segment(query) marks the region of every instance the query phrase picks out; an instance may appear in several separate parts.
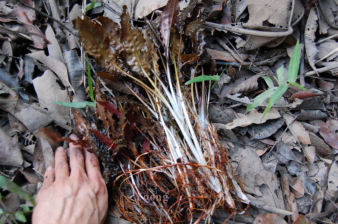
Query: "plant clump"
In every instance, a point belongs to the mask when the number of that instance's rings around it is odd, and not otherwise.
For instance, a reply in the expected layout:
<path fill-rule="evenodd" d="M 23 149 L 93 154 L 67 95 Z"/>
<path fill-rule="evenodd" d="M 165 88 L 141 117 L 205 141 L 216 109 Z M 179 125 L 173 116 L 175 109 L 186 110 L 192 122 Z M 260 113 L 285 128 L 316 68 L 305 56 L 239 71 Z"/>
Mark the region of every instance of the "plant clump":
<path fill-rule="evenodd" d="M 87 53 L 93 57 L 103 67 L 97 74 L 95 93 L 95 117 L 74 112 L 77 132 L 82 136 L 81 144 L 93 145 L 104 167 L 104 175 L 110 184 L 117 208 L 127 220 L 138 223 L 182 223 L 193 222 L 198 223 L 203 220 L 210 223 L 213 212 L 218 208 L 226 209 L 231 213 L 243 211 L 249 202 L 240 184 L 233 175 L 227 152 L 218 139 L 217 132 L 207 118 L 207 107 L 210 91 L 210 84 L 205 80 L 184 85 L 190 79 L 201 74 L 208 66 L 204 66 L 203 51 L 206 34 L 201 32 L 200 26 L 205 17 L 196 4 L 187 8 L 194 17 L 187 17 L 188 11 L 177 12 L 177 1 L 170 1 L 160 17 L 149 22 L 147 26 L 137 28 L 132 26 L 128 13 L 124 9 L 120 25 L 104 17 L 99 17 L 93 20 L 77 18 L 74 22 L 74 26 L 79 32 L 79 37 Z M 161 37 L 156 35 L 161 32 Z"/>

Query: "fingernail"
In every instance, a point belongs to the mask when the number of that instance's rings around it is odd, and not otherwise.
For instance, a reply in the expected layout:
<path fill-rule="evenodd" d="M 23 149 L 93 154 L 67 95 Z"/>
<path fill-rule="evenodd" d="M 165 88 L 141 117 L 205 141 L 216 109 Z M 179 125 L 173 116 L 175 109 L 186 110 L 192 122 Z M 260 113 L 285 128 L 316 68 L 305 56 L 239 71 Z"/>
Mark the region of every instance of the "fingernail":
<path fill-rule="evenodd" d="M 70 137 L 72 140 L 78 140 L 79 139 L 75 134 L 71 134 Z"/>
<path fill-rule="evenodd" d="M 64 150 L 63 147 L 59 147 L 55 150 L 60 152 Z"/>

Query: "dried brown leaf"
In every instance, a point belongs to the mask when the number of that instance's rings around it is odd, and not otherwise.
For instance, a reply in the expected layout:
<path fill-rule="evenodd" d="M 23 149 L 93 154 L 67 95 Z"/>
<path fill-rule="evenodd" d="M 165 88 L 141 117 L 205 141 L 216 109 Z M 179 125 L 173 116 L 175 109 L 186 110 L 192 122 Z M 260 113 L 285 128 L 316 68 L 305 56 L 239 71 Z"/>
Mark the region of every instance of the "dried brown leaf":
<path fill-rule="evenodd" d="M 253 223 L 254 224 L 272 224 L 270 223 L 279 224 L 287 224 L 287 222 L 280 216 L 276 214 L 268 213 L 264 214 L 259 214 L 255 219 Z"/>
<path fill-rule="evenodd" d="M 338 150 L 338 134 L 334 131 L 330 131 L 328 124 L 328 123 L 329 122 L 325 123 L 321 121 L 319 123 L 320 129 L 319 134 L 324 138 L 325 142 L 335 149 L 336 150 Z"/>
<path fill-rule="evenodd" d="M 251 111 L 248 115 L 245 115 L 241 117 L 234 120 L 233 122 L 226 124 L 226 128 L 229 129 L 233 129 L 237 127 L 246 127 L 252 124 L 262 124 L 266 122 L 268 120 L 277 119 L 281 117 L 281 116 L 277 110 L 272 109 L 266 114 L 264 118 L 262 118 L 262 116 L 263 114 L 258 112 L 255 110 Z"/>
<path fill-rule="evenodd" d="M 0 130 L 0 165 L 13 166 L 21 166 L 23 163 L 23 159 L 21 151 L 18 144 L 18 140 L 17 136 L 12 137 L 7 134 L 1 127 Z"/>
<path fill-rule="evenodd" d="M 242 82 L 238 85 L 232 88 L 230 92 L 232 94 L 243 92 L 245 93 L 246 92 L 252 91 L 258 89 L 258 81 L 257 83 L 258 78 L 262 77 L 264 75 L 261 73 L 259 73 Z"/>
<path fill-rule="evenodd" d="M 178 11 L 178 0 L 169 0 L 166 7 L 163 11 L 161 17 L 160 33 L 161 33 L 163 45 L 167 48 L 169 47 L 169 43 L 171 30 L 172 24 L 174 24 Z"/>
<path fill-rule="evenodd" d="M 294 121 L 294 119 L 291 115 L 285 114 L 283 116 L 291 132 L 296 138 L 300 143 L 310 145 L 311 143 L 310 137 L 308 132 L 305 129 L 301 123 L 297 121 Z"/>
<path fill-rule="evenodd" d="M 306 55 L 309 63 L 312 69 L 317 72 L 316 65 L 315 67 L 315 62 L 317 59 L 318 50 L 315 43 L 316 33 L 318 26 L 318 22 L 317 24 L 318 19 L 317 12 L 316 14 L 316 9 L 313 7 L 310 12 L 306 23 L 304 41 L 305 41 L 305 45 Z"/>

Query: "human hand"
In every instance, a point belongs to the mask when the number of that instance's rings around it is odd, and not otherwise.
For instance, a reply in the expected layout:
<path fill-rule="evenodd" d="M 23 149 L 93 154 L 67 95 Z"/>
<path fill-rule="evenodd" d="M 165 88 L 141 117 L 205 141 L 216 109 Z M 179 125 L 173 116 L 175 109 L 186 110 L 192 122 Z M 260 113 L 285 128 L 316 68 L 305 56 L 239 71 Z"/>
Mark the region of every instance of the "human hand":
<path fill-rule="evenodd" d="M 95 154 L 85 151 L 84 154 L 81 146 L 70 143 L 69 147 L 70 169 L 67 161 L 67 154 L 65 149 L 60 147 L 56 150 L 55 157 L 55 168 L 49 167 L 46 171 L 43 184 L 36 198 L 36 205 L 33 212 L 32 223 L 35 224 L 100 224 L 104 222 L 108 207 L 108 195 L 106 186 L 101 174 L 98 160 Z M 70 136 L 74 141 L 78 138 L 74 135 Z"/>

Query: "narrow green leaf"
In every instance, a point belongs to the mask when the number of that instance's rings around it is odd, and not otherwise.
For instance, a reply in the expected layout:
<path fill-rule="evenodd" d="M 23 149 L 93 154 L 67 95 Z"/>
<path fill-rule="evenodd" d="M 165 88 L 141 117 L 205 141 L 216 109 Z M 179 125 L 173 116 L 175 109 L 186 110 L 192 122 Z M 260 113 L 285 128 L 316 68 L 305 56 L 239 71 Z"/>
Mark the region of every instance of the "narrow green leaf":
<path fill-rule="evenodd" d="M 86 11 L 88 11 L 101 6 L 102 5 L 101 2 L 96 2 L 96 0 L 93 0 L 91 3 L 87 4 L 86 9 Z"/>
<path fill-rule="evenodd" d="M 288 83 L 304 91 L 306 91 L 308 90 L 296 82 L 290 82 Z"/>
<path fill-rule="evenodd" d="M 22 211 L 19 211 L 15 212 L 15 219 L 21 222 L 27 223 L 25 222 L 27 222 L 27 220 L 23 212 Z"/>
<path fill-rule="evenodd" d="M 298 70 L 299 72 L 300 54 L 299 45 L 299 41 L 297 41 L 297 43 L 292 54 L 289 65 L 288 72 L 288 82 L 295 82 L 297 80 Z"/>
<path fill-rule="evenodd" d="M 92 77 L 90 65 L 89 60 L 87 54 L 86 55 L 87 69 L 88 77 L 89 93 L 91 101 L 93 102 L 95 101 L 94 97 L 93 88 L 92 81 Z"/>
<path fill-rule="evenodd" d="M 281 85 L 282 85 L 286 84 L 284 74 L 284 66 L 282 66 L 278 68 L 276 72 L 277 72 L 277 79 L 279 87 Z"/>
<path fill-rule="evenodd" d="M 56 101 L 55 104 L 56 104 L 67 107 L 74 108 L 79 108 L 77 109 L 88 107 L 86 106 L 90 107 L 94 107 L 96 103 L 87 101 L 75 102 L 62 102 Z"/>
<path fill-rule="evenodd" d="M 0 214 L 1 216 L 4 212 L 2 208 L 0 208 Z"/>
<path fill-rule="evenodd" d="M 4 214 L 0 216 L 0 224 L 5 224 L 8 216 L 10 215 L 8 213 L 4 213 Z"/>
<path fill-rule="evenodd" d="M 261 77 L 263 78 L 267 85 L 268 85 L 269 89 L 274 88 L 274 86 L 273 82 L 270 77 L 266 76 Z"/>
<path fill-rule="evenodd" d="M 287 90 L 288 89 L 288 85 L 282 85 L 278 87 L 273 93 L 269 101 L 267 106 L 264 111 L 263 114 L 262 118 L 266 117 L 265 116 L 269 111 L 274 104 L 279 101 L 279 100 Z"/>
<path fill-rule="evenodd" d="M 269 89 L 255 97 L 253 103 L 248 105 L 246 110 L 246 114 L 247 113 L 264 102 L 264 101 L 268 99 L 270 95 L 271 95 L 276 88 L 271 88 Z"/>
<path fill-rule="evenodd" d="M 33 204 L 35 203 L 33 197 L 29 194 L 23 190 L 18 185 L 14 183 L 10 180 L 7 178 L 3 176 L 0 176 L 0 188 L 7 190 L 13 193 L 18 195 L 21 198 Z"/>
<path fill-rule="evenodd" d="M 30 209 L 28 205 L 22 204 L 24 205 L 20 205 L 22 208 L 24 213 L 26 213 L 30 212 Z"/>
<path fill-rule="evenodd" d="M 213 76 L 205 75 L 200 75 L 202 76 L 198 76 L 186 82 L 185 85 L 188 85 L 194 83 L 206 81 L 216 81 L 216 82 L 220 80 L 220 76 L 218 75 L 211 75 Z"/>

